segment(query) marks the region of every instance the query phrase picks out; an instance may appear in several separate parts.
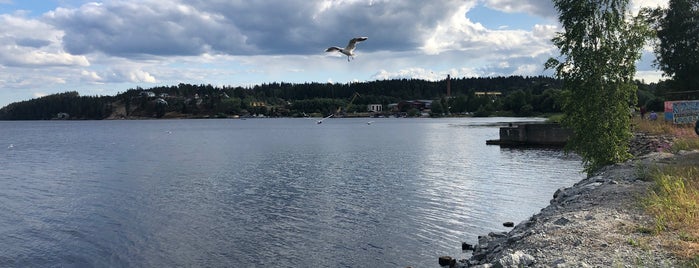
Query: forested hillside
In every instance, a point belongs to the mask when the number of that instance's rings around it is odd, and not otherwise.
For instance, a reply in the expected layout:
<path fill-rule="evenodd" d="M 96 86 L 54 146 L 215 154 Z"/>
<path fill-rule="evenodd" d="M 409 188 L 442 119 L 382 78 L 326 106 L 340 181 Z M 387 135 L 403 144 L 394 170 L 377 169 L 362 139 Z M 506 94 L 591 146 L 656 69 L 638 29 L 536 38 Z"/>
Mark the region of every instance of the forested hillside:
<path fill-rule="evenodd" d="M 451 97 L 447 97 L 447 81 L 429 81 L 412 79 L 386 80 L 346 84 L 336 83 L 270 83 L 247 87 L 217 87 L 210 85 L 200 85 L 182 84 L 164 87 L 130 89 L 115 96 L 81 96 L 76 92 L 67 92 L 10 104 L 0 110 L 0 120 L 94 119 L 149 118 L 192 118 L 260 115 L 276 117 L 302 116 L 310 114 L 321 115 L 338 114 L 367 116 L 367 104 L 382 104 L 384 115 L 399 114 L 411 116 L 416 115 L 415 107 L 408 105 L 398 105 L 389 110 L 389 105 L 415 100 L 432 101 L 430 112 L 432 116 L 470 113 L 482 116 L 504 111 L 512 115 L 528 115 L 560 112 L 559 101 L 563 94 L 561 81 L 548 77 L 533 77 L 511 76 L 486 78 L 454 78 L 449 81 Z M 652 100 L 659 102 L 649 85 L 639 85 L 643 89 L 642 103 Z M 479 92 L 500 92 L 501 95 L 484 95 Z"/>

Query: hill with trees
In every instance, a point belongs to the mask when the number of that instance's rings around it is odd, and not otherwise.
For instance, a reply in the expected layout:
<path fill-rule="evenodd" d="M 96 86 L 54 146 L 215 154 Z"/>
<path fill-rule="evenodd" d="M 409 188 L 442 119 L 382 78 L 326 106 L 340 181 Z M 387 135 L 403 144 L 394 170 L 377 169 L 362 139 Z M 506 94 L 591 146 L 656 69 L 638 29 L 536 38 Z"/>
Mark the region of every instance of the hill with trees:
<path fill-rule="evenodd" d="M 562 80 L 541 76 L 533 77 L 511 76 L 509 77 L 461 78 L 450 78 L 450 96 L 447 96 L 447 80 L 431 81 L 412 79 L 383 80 L 353 83 L 288 83 L 278 82 L 261 84 L 250 87 L 237 87 L 183 84 L 155 87 L 145 89 L 138 87 L 113 96 L 81 96 L 76 92 L 72 91 L 14 103 L 0 109 L 0 120 L 87 119 L 91 120 L 141 118 L 202 118 L 262 115 L 270 117 L 296 117 L 312 114 L 319 115 L 372 116 L 367 111 L 367 104 L 381 104 L 383 108 L 381 115 L 391 115 L 414 116 L 419 114 L 418 108 L 408 105 L 397 105 L 405 102 L 414 100 L 431 101 L 430 115 L 439 116 L 471 113 L 482 116 L 498 113 L 503 115 L 524 116 L 546 113 L 556 113 L 561 112 Z M 662 102 L 655 93 L 659 86 L 655 84 L 647 85 L 639 82 L 639 99 L 650 103 L 653 107 L 662 108 Z M 500 92 L 497 96 L 483 92 Z M 392 109 L 387 108 L 393 104 Z"/>

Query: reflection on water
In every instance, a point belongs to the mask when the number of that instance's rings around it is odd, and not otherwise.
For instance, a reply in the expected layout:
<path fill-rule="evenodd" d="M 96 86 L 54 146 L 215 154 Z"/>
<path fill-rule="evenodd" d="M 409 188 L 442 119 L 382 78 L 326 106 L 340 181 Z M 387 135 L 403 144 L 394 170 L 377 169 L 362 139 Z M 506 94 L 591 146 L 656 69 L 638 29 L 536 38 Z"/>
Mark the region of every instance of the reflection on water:
<path fill-rule="evenodd" d="M 555 189 L 569 185 L 583 178 L 579 160 L 554 150 L 517 150 L 485 145 L 485 140 L 497 138 L 497 125 L 512 119 L 486 118 L 482 119 L 377 119 L 368 125 L 365 119 L 330 119 L 318 126 L 314 121 L 301 119 L 0 122 L 1 147 L 0 192 L 0 236 L 4 237 L 0 250 L 0 266 L 126 266 L 149 267 L 189 266 L 244 267 L 257 266 L 326 267 L 437 267 L 437 256 L 467 257 L 460 249 L 461 242 L 475 242 L 477 236 L 492 231 L 504 231 L 501 222 L 524 220 L 546 205 Z"/>

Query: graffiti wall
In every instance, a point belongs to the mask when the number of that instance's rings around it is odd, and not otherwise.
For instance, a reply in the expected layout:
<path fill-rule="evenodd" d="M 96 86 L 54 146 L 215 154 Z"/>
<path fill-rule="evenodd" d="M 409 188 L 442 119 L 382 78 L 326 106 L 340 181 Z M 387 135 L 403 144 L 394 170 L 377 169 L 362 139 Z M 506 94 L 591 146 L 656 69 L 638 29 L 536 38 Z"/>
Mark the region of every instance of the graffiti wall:
<path fill-rule="evenodd" d="M 676 124 L 684 124 L 695 123 L 699 118 L 699 100 L 694 100 L 690 101 L 665 101 L 665 119 L 672 122 Z"/>

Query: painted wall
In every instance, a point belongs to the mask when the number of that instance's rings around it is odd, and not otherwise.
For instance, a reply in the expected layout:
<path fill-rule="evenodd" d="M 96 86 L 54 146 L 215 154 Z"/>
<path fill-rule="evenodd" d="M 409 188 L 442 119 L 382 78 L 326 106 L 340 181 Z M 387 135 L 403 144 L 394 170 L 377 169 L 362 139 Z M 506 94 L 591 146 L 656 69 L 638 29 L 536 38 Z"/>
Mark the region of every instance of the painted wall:
<path fill-rule="evenodd" d="M 667 101 L 664 103 L 665 111 L 665 120 L 670 121 L 676 124 L 688 124 L 695 123 L 699 118 L 699 100 L 692 100 L 690 101 Z"/>

